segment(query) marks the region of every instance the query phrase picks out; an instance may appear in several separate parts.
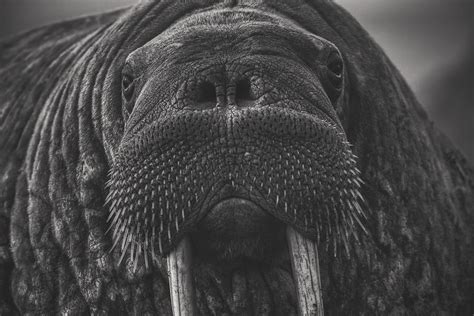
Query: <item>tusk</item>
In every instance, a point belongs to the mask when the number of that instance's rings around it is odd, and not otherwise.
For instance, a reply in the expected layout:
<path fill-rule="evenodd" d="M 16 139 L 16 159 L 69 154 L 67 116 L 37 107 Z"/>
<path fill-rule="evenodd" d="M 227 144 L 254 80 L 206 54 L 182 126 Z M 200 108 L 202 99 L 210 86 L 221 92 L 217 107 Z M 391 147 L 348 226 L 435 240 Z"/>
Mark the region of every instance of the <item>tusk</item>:
<path fill-rule="evenodd" d="M 289 226 L 287 228 L 287 238 L 292 266 L 293 276 L 295 281 L 298 300 L 298 312 L 300 316 L 320 316 L 324 315 L 319 264 L 317 248 L 317 243 L 306 238 Z"/>
<path fill-rule="evenodd" d="M 192 271 L 192 259 L 190 242 L 188 238 L 184 237 L 182 241 L 178 245 L 175 250 L 170 253 L 167 258 L 168 273 L 170 292 L 172 310 L 174 316 L 183 316 L 196 315 L 195 300 Z"/>

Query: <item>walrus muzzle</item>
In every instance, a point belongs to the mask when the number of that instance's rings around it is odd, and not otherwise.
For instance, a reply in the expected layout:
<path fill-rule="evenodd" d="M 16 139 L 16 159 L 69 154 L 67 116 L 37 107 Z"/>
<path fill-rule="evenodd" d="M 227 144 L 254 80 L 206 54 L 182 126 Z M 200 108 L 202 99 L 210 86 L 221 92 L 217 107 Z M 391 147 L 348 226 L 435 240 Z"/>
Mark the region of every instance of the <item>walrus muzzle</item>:
<path fill-rule="evenodd" d="M 280 249 L 279 240 L 287 240 L 287 255 L 290 260 L 301 315 L 322 314 L 317 245 L 324 242 L 336 252 L 340 248 L 348 250 L 348 241 L 362 224 L 363 214 L 359 189 L 361 184 L 356 161 L 334 109 L 344 90 L 344 70 L 342 58 L 333 44 L 287 25 L 272 22 L 273 17 L 264 15 L 243 27 L 233 27 L 249 13 L 244 10 L 232 12 L 231 17 L 223 10 L 183 20 L 130 55 L 124 68 L 122 87 L 124 115 L 127 120 L 126 130 L 110 173 L 108 204 L 110 208 L 110 225 L 115 249 L 121 253 L 119 262 L 128 257 L 135 269 L 143 263 L 146 268 L 160 256 L 167 256 L 173 310 L 175 315 L 194 314 L 195 297 L 192 271 L 193 261 L 243 262 L 250 260 L 271 265 L 273 254 Z"/>

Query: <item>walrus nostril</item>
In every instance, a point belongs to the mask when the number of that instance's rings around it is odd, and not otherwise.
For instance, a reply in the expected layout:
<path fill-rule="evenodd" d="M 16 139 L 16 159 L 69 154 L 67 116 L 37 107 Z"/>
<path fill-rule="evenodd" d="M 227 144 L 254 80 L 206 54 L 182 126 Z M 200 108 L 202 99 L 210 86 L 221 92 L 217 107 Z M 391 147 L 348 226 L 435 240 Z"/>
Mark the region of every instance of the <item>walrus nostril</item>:
<path fill-rule="evenodd" d="M 213 84 L 208 81 L 204 81 L 198 85 L 196 93 L 196 102 L 202 104 L 209 104 L 216 105 L 217 103 L 216 88 Z"/>
<path fill-rule="evenodd" d="M 249 79 L 242 79 L 237 82 L 236 87 L 235 97 L 238 104 L 239 104 L 239 101 L 243 101 L 254 100 L 254 99 L 251 88 L 251 84 Z"/>

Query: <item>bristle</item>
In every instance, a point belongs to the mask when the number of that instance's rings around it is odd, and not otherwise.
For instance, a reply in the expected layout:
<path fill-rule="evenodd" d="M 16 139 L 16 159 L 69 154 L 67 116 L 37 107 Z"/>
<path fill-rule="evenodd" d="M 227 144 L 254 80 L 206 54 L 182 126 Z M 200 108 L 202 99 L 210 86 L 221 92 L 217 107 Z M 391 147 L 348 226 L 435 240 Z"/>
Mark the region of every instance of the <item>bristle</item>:
<path fill-rule="evenodd" d="M 351 145 L 340 130 L 334 125 L 325 122 L 320 126 L 314 126 L 309 130 L 318 132 L 311 138 L 300 139 L 261 137 L 257 134 L 253 138 L 232 140 L 232 146 L 223 137 L 217 140 L 195 139 L 192 133 L 186 132 L 187 138 L 165 143 L 153 143 L 161 136 L 148 133 L 133 144 L 125 144 L 114 159 L 114 165 L 108 172 L 109 178 L 106 182 L 107 194 L 105 204 L 109 211 L 107 218 L 107 233 L 112 235 L 112 250 L 120 248 L 122 261 L 127 252 L 134 270 L 142 264 L 147 268 L 153 258 L 171 249 L 178 242 L 177 237 L 184 227 L 190 228 L 197 223 L 203 202 L 221 189 L 223 183 L 246 190 L 250 198 L 258 197 L 264 199 L 269 209 L 278 218 L 283 218 L 289 224 L 303 228 L 314 234 L 313 238 L 320 242 L 325 238 L 326 247 L 336 256 L 350 250 L 352 235 L 357 236 L 359 230 L 366 231 L 363 224 L 367 216 L 367 206 L 360 189 L 363 182 L 357 164 L 357 157 L 351 150 Z M 243 168 L 237 168 L 228 162 L 240 163 Z"/>

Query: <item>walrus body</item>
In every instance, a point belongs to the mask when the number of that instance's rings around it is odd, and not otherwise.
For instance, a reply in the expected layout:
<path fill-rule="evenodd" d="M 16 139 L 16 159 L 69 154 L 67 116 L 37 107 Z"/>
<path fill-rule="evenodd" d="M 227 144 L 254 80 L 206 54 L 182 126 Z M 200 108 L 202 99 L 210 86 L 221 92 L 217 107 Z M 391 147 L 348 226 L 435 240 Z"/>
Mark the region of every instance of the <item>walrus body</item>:
<path fill-rule="evenodd" d="M 171 315 L 170 286 L 163 258 L 170 257 L 187 239 L 192 247 L 195 314 L 279 315 L 312 314 L 298 301 L 292 253 L 284 242 L 286 233 L 318 246 L 323 306 L 327 314 L 472 314 L 474 291 L 474 190 L 472 169 L 450 143 L 436 130 L 393 65 L 353 18 L 331 1 L 154 1 L 142 2 L 134 8 L 67 22 L 31 31 L 0 44 L 0 211 L 0 314 L 148 314 Z"/>

